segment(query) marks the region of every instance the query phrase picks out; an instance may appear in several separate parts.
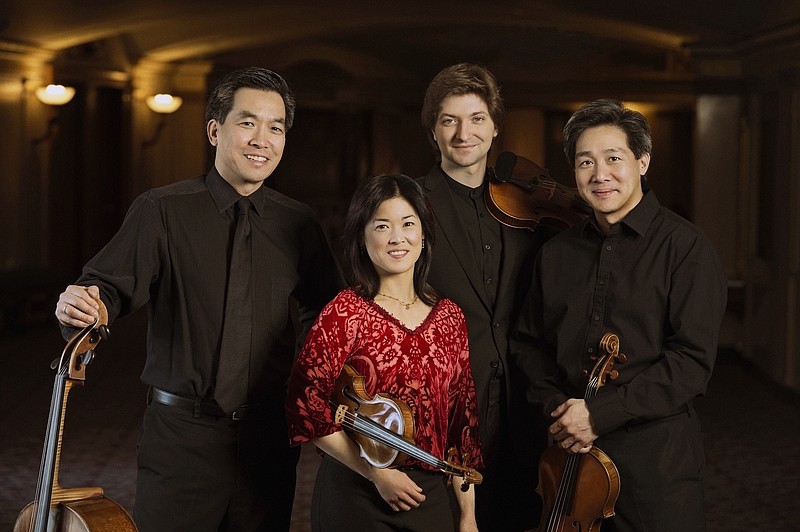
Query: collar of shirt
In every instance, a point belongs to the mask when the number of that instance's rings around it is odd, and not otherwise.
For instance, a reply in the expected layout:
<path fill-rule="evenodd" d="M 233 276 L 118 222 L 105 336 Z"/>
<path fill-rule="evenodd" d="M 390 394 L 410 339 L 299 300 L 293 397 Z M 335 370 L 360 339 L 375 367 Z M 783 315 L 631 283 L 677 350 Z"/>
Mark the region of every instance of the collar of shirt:
<path fill-rule="evenodd" d="M 628 227 L 639 235 L 644 236 L 649 226 L 660 209 L 660 205 L 654 192 L 648 188 L 645 191 L 642 199 L 619 223 Z M 594 216 L 590 216 L 587 220 L 587 222 L 583 229 L 584 233 L 589 228 L 593 229 L 597 234 L 602 235 L 602 232 L 598 226 Z"/>
<path fill-rule="evenodd" d="M 485 186 L 486 180 L 485 176 L 483 181 L 478 187 L 474 188 L 469 187 L 455 180 L 442 170 L 443 174 L 448 177 L 448 183 L 450 186 L 451 190 L 463 198 L 473 200 L 478 198 L 482 198 Z"/>
<path fill-rule="evenodd" d="M 214 166 L 206 176 L 207 187 L 218 210 L 221 213 L 229 209 L 242 197 L 218 172 Z M 265 186 L 263 185 L 247 197 L 251 200 L 257 214 L 261 219 L 265 210 Z"/>

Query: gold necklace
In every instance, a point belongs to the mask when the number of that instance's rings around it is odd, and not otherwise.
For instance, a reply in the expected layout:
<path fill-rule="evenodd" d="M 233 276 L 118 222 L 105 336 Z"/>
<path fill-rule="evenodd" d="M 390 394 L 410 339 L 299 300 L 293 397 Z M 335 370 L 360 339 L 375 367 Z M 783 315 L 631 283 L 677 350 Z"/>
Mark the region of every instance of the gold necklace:
<path fill-rule="evenodd" d="M 405 302 L 398 298 L 382 293 L 378 292 L 378 295 L 394 300 L 401 304 L 406 310 L 410 310 L 410 309 L 418 299 L 418 297 L 416 294 L 411 302 Z"/>

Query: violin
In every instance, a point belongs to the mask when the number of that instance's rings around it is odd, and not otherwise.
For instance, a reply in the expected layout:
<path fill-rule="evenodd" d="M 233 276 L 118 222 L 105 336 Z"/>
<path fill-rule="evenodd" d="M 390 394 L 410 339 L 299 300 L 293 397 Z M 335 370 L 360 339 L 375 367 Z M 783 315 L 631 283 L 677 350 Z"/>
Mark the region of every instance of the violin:
<path fill-rule="evenodd" d="M 347 430 L 360 449 L 360 455 L 373 466 L 378 468 L 395 467 L 402 465 L 408 456 L 429 465 L 454 478 L 458 477 L 462 479 L 461 491 L 467 491 L 470 484 L 480 484 L 483 476 L 473 468 L 463 467 L 456 463 L 458 459 L 455 447 L 449 448 L 447 460 L 440 459 L 413 444 L 414 422 L 411 410 L 404 401 L 384 394 L 369 395 L 364 385 L 364 377 L 360 375 L 350 366 L 345 364 L 342 371 L 335 384 L 331 399 L 332 405 L 336 407 L 334 419 Z M 462 462 L 466 462 L 470 456 L 462 456 Z"/>
<path fill-rule="evenodd" d="M 602 451 L 594 445 L 586 454 L 572 454 L 554 444 L 543 453 L 539 466 L 539 484 L 536 491 L 542 497 L 544 505 L 542 520 L 536 532 L 564 532 L 578 530 L 599 532 L 603 519 L 614 515 L 614 506 L 619 495 L 620 485 L 619 473 L 613 461 Z M 619 372 L 613 368 L 615 362 L 624 363 L 627 357 L 619 351 L 619 338 L 614 333 L 606 333 L 600 343 L 601 352 L 605 352 L 597 361 L 589 377 L 585 398 L 594 396 L 605 383 L 607 378 L 616 379 Z"/>
<path fill-rule="evenodd" d="M 101 340 L 109 337 L 107 309 L 101 300 L 97 299 L 100 317 L 92 324 L 81 330 L 69 340 L 59 359 L 53 361 L 51 368 L 57 370 L 51 401 L 45 440 L 37 485 L 37 497 L 20 512 L 13 528 L 13 532 L 136 532 L 137 528 L 127 512 L 115 502 L 105 497 L 102 487 L 61 487 L 58 477 L 64 418 L 68 394 L 73 386 L 85 384 L 85 367 L 94 359 L 94 349 Z"/>
<path fill-rule="evenodd" d="M 592 209 L 579 195 L 576 189 L 565 186 L 554 180 L 546 169 L 529 160 L 509 152 L 504 152 L 499 155 L 488 182 L 487 192 L 484 196 L 487 208 L 491 215 L 500 222 L 511 227 L 534 229 L 540 224 L 560 231 L 578 223 L 593 213 Z"/>

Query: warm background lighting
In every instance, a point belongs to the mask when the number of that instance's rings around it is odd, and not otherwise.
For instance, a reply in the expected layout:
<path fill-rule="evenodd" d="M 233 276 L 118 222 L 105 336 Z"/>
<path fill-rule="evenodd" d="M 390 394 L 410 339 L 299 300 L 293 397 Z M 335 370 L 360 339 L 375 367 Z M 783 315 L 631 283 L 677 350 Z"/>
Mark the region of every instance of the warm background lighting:
<path fill-rule="evenodd" d="M 60 85 L 50 84 L 50 85 L 36 89 L 35 94 L 40 101 L 48 105 L 63 105 L 71 101 L 75 94 L 75 89 L 72 87 L 67 87 Z"/>
<path fill-rule="evenodd" d="M 182 98 L 170 95 L 171 94 L 158 94 L 146 98 L 146 104 L 154 112 L 167 114 L 175 112 L 182 104 Z"/>

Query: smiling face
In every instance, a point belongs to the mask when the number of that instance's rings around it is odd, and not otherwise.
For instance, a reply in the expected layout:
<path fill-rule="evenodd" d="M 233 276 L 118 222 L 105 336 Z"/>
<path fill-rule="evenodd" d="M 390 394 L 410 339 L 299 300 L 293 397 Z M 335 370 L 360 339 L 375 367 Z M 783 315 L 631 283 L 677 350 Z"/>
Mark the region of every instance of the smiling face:
<path fill-rule="evenodd" d="M 257 190 L 276 168 L 281 159 L 285 143 L 285 106 L 282 98 L 277 92 L 243 88 L 235 93 L 233 105 L 223 124 L 213 119 L 208 122 L 207 127 L 208 138 L 212 145 L 216 147 L 215 166 L 220 175 L 242 195 L 248 195 Z"/>
<path fill-rule="evenodd" d="M 617 126 L 603 125 L 586 129 L 577 139 L 574 166 L 577 187 L 580 195 L 593 209 L 598 223 L 606 233 L 611 225 L 623 219 L 639 202 L 643 196 L 640 177 L 645 174 L 649 166 L 650 154 L 645 152 L 638 160 L 628 146 L 627 137 L 624 131 Z"/>
<path fill-rule="evenodd" d="M 408 275 L 413 276 L 414 266 L 421 253 L 421 248 L 423 236 L 422 227 L 416 212 L 409 202 L 401 197 L 394 197 L 381 203 L 374 215 L 367 223 L 364 232 L 364 242 L 366 250 L 378 274 L 381 279 L 395 275 Z"/>
<path fill-rule="evenodd" d="M 477 170 L 482 180 L 488 153 L 498 132 L 484 100 L 476 94 L 450 95 L 442 101 L 433 130 L 433 135 L 442 156 L 442 169 L 452 177 L 456 178 L 460 170 Z"/>

